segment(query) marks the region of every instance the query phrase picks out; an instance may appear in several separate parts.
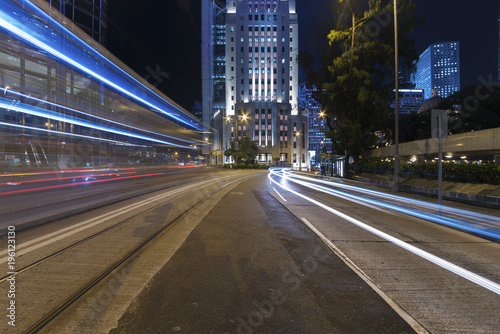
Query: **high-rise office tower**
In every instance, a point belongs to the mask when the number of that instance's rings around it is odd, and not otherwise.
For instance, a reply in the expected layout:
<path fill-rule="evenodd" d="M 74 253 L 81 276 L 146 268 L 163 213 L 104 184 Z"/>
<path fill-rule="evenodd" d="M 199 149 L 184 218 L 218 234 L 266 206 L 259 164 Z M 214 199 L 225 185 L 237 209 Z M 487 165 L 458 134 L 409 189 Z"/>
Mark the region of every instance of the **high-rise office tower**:
<path fill-rule="evenodd" d="M 309 151 L 314 152 L 315 158 L 314 160 L 315 164 L 319 164 L 322 160 L 322 150 L 325 150 L 332 147 L 332 140 L 326 136 L 325 132 L 328 128 L 326 117 L 322 109 L 322 105 L 315 99 L 314 94 L 318 91 L 316 87 L 308 88 L 302 83 L 300 86 L 300 105 L 304 110 L 308 110 L 309 120 Z"/>
<path fill-rule="evenodd" d="M 305 166 L 307 159 L 307 113 L 300 110 L 298 103 L 299 94 L 298 83 L 298 26 L 295 0 L 227 0 L 223 9 L 220 2 L 212 0 L 202 0 L 203 69 L 203 95 L 204 121 L 216 131 L 213 143 L 212 153 L 217 156 L 217 163 L 229 161 L 221 153 L 230 146 L 231 141 L 237 141 L 243 137 L 248 137 L 257 142 L 260 149 L 258 163 L 270 163 L 278 160 L 285 163 Z M 218 51 L 218 42 L 225 45 L 224 57 Z M 225 35 L 221 35 L 221 21 L 224 22 Z M 225 66 L 225 73 L 219 73 L 219 66 Z M 220 97 L 221 89 L 225 89 L 223 102 Z"/>
<path fill-rule="evenodd" d="M 226 5 L 225 0 L 202 0 L 201 8 L 202 10 L 202 48 L 201 52 L 202 56 L 202 111 L 204 126 L 204 137 L 209 140 L 208 133 L 212 133 L 210 140 L 212 146 L 204 146 L 202 153 L 205 155 L 211 155 L 214 164 L 221 164 L 223 161 L 223 137 L 222 128 L 226 105 L 226 31 Z"/>
<path fill-rule="evenodd" d="M 107 15 L 107 4 L 108 0 L 47 0 L 51 6 L 59 11 L 75 23 L 79 27 L 100 44 L 106 47 Z"/>
<path fill-rule="evenodd" d="M 425 99 L 431 98 L 433 89 L 437 89 L 440 96 L 445 98 L 457 91 L 460 90 L 460 69 L 459 42 L 443 42 L 441 43 L 435 43 L 430 46 L 421 54 L 417 63 L 417 70 L 414 76 L 414 82 L 416 85 L 415 89 L 424 89 Z"/>

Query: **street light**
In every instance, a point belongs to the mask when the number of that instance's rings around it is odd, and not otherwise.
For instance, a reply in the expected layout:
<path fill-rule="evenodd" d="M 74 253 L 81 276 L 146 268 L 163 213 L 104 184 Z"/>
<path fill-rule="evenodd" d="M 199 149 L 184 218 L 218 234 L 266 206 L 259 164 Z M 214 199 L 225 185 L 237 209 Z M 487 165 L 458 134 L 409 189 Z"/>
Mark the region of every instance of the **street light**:
<path fill-rule="evenodd" d="M 394 168 L 394 191 L 399 191 L 399 88 L 398 49 L 398 37 L 397 14 L 397 0 L 394 0 L 394 27 L 395 49 L 395 145 Z"/>
<path fill-rule="evenodd" d="M 316 156 L 315 163 L 317 163 L 317 158 L 319 155 L 323 146 L 324 142 L 325 141 L 321 140 L 321 147 L 316 149 Z M 324 111 L 320 111 L 319 114 L 319 119 L 324 121 L 326 114 Z M 319 124 L 322 128 L 323 125 L 324 124 L 320 122 Z M 322 158 L 324 157 L 321 157 L 320 160 L 320 165 L 322 162 Z"/>
<path fill-rule="evenodd" d="M 300 138 L 300 131 L 296 131 L 295 134 L 296 140 L 295 142 L 299 144 L 299 171 L 301 171 L 301 159 L 302 161 L 301 150 L 302 146 L 301 143 L 298 143 L 298 139 Z"/>

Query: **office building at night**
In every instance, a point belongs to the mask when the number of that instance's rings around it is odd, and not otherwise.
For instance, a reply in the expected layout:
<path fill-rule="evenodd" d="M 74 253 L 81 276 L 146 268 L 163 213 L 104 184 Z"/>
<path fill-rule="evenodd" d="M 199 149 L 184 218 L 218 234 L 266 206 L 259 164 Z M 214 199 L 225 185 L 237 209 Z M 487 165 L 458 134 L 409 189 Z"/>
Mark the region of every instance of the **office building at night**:
<path fill-rule="evenodd" d="M 417 70 L 413 79 L 415 84 L 415 88 L 424 90 L 425 100 L 431 97 L 433 89 L 437 89 L 440 96 L 446 98 L 455 92 L 460 90 L 460 67 L 459 42 L 444 42 L 432 44 L 421 54 L 417 63 Z"/>
<path fill-rule="evenodd" d="M 204 123 L 214 129 L 212 155 L 212 163 L 218 164 L 232 162 L 222 154 L 230 145 L 232 141 L 237 141 L 243 137 L 248 137 L 257 142 L 260 150 L 257 162 L 270 164 L 275 161 L 296 166 L 307 164 L 308 116 L 299 110 L 298 67 L 298 26 L 295 0 L 250 0 L 226 1 L 224 9 L 220 1 L 202 0 L 202 38 L 203 103 Z M 223 44 L 225 48 L 223 56 L 221 50 Z M 221 32 L 223 27 L 225 32 L 224 37 Z M 223 65 L 226 71 L 221 71 Z"/>
<path fill-rule="evenodd" d="M 0 166 L 8 168 L 47 168 L 62 169 L 76 167 L 109 167 L 124 166 L 131 167 L 163 162 L 176 151 L 178 156 L 198 153 L 198 147 L 204 143 L 199 134 L 202 130 L 201 122 L 163 94 L 120 61 L 75 25 L 67 23 L 66 17 L 42 0 L 20 2 L 8 0 L 0 2 L 0 102 Z"/>
<path fill-rule="evenodd" d="M 325 129 L 327 129 L 326 118 L 322 110 L 322 105 L 314 98 L 314 94 L 317 90 L 317 88 L 308 88 L 304 85 L 300 85 L 300 108 L 308 111 L 309 119 L 309 149 L 312 163 L 318 164 L 321 160 L 323 150 L 326 153 L 327 148 L 331 148 L 332 144 L 331 139 L 326 137 L 325 133 Z"/>
<path fill-rule="evenodd" d="M 399 89 L 399 109 L 398 107 L 399 114 L 409 114 L 415 112 L 417 112 L 425 101 L 424 94 L 424 90 L 420 89 Z M 395 101 L 393 101 L 390 108 L 395 108 Z"/>
<path fill-rule="evenodd" d="M 52 7 L 60 12 L 68 18 L 81 29 L 100 44 L 106 47 L 107 15 L 107 4 L 108 0 L 47 0 Z"/>

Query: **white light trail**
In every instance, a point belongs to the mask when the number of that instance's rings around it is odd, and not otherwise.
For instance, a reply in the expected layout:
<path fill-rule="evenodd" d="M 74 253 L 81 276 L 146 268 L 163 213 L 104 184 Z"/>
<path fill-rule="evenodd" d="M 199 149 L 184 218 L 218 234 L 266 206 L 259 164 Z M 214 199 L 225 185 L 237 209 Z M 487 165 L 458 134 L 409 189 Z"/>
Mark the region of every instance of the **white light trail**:
<path fill-rule="evenodd" d="M 500 285 L 494 282 L 476 274 L 427 252 L 420 249 L 392 236 L 368 225 L 358 220 L 332 208 L 318 201 L 293 190 L 286 186 L 272 179 L 273 175 L 280 177 L 274 170 L 270 170 L 268 176 L 271 181 L 277 185 L 290 192 L 320 207 L 341 218 L 352 223 L 357 226 L 390 242 L 412 253 L 433 263 L 458 275 L 487 289 L 495 293 L 500 295 Z"/>
<path fill-rule="evenodd" d="M 84 127 L 100 130 L 105 132 L 118 134 L 144 140 L 173 146 L 180 147 L 192 150 L 195 149 L 191 146 L 187 146 L 178 144 L 139 134 L 115 129 L 106 127 L 101 125 L 90 123 L 76 119 L 70 119 L 67 117 L 55 115 L 50 114 L 45 111 L 32 109 L 28 109 L 24 107 L 16 106 L 8 103 L 4 103 L 0 101 L 0 108 L 5 108 L 5 109 L 41 117 L 57 121 L 59 121 Z"/>
<path fill-rule="evenodd" d="M 465 216 L 490 222 L 496 222 L 500 223 L 500 217 L 491 216 L 474 212 L 459 209 L 446 206 L 439 207 L 439 205 L 419 200 L 411 199 L 404 197 L 372 190 L 354 186 L 336 182 L 322 180 L 320 179 L 314 179 L 313 183 L 321 183 L 326 185 L 355 191 L 387 199 L 389 199 L 412 205 L 416 205 L 437 211 L 440 210 L 444 212 L 454 214 L 462 217 Z M 303 176 L 286 172 L 286 176 L 289 177 L 311 180 L 311 177 Z"/>
<path fill-rule="evenodd" d="M 499 225 L 493 224 L 498 218 L 443 206 L 441 208 L 441 212 L 451 213 L 456 215 L 463 219 L 468 217 L 472 219 L 478 219 L 483 221 L 466 221 L 432 213 L 421 211 L 422 207 L 438 209 L 439 206 L 420 201 L 414 201 L 410 199 L 375 191 L 347 185 L 339 185 L 350 190 L 380 197 L 388 198 L 394 201 L 398 201 L 407 204 L 417 206 L 418 210 L 403 207 L 399 205 L 391 204 L 386 201 L 381 201 L 352 194 L 316 184 L 318 180 L 313 182 L 298 181 L 295 174 L 291 174 L 285 171 L 283 174 L 284 179 L 318 191 L 353 201 L 367 203 L 430 221 L 447 226 L 449 226 L 474 233 L 489 238 L 500 239 Z M 330 186 L 338 186 L 338 183 L 326 182 Z M 297 177 L 302 179 L 305 177 Z M 321 182 L 325 185 L 325 181 Z"/>
<path fill-rule="evenodd" d="M 192 123 L 182 119 L 175 114 L 166 111 L 152 103 L 136 95 L 105 77 L 99 74 L 75 60 L 31 35 L 7 21 L 4 17 L 9 18 L 9 17 L 0 11 L 3 17 L 0 17 L 0 27 L 1 27 L 23 40 L 43 50 L 64 62 L 102 82 L 125 95 L 140 103 L 149 107 L 158 112 L 176 120 L 190 127 L 195 127 Z M 161 99 L 166 103 L 171 105 L 169 102 Z"/>

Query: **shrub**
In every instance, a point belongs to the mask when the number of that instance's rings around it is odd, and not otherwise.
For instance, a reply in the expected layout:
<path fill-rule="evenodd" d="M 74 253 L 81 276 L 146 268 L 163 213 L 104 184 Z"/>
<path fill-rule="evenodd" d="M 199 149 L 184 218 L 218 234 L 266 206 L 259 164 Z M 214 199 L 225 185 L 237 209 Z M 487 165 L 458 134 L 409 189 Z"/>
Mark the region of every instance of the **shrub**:
<path fill-rule="evenodd" d="M 492 164 L 482 164 L 482 165 L 462 163 L 458 164 L 452 163 L 443 163 L 443 180 L 455 182 L 470 183 L 483 183 L 496 185 L 500 185 L 500 166 Z M 431 178 L 437 178 L 438 174 L 438 162 L 432 163 L 422 163 L 418 164 L 400 163 L 400 169 L 401 173 L 413 176 Z M 363 172 L 368 173 L 383 174 L 394 173 L 393 162 L 377 161 L 362 161 L 355 170 L 358 174 Z"/>

